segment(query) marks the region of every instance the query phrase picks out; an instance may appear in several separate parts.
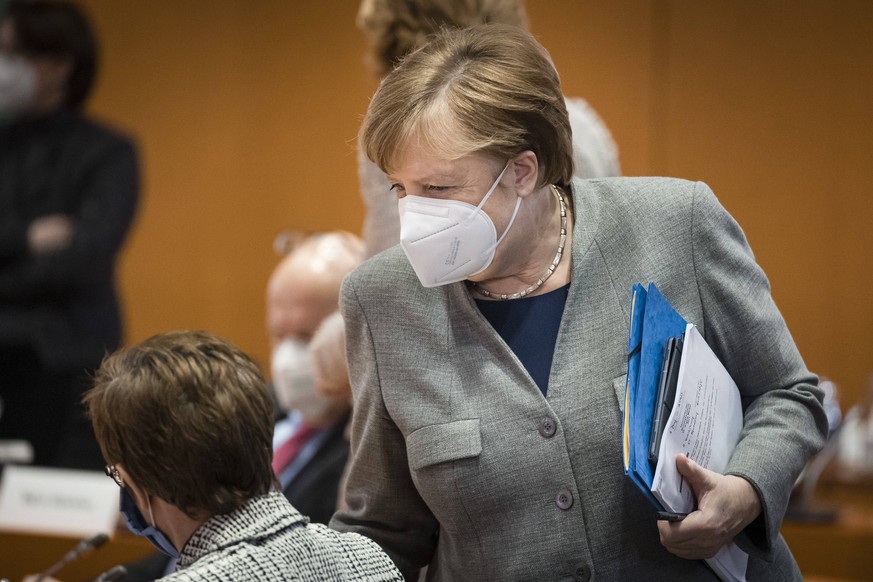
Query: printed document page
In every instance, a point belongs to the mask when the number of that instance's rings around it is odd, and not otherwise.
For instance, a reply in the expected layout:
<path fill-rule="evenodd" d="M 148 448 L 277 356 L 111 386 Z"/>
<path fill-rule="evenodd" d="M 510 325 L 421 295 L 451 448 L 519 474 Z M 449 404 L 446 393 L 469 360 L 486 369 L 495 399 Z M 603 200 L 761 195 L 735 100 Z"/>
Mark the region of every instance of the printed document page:
<path fill-rule="evenodd" d="M 695 326 L 689 323 L 686 329 L 675 400 L 660 443 L 659 458 L 653 481 L 652 492 L 668 511 L 690 513 L 694 508 L 693 492 L 676 470 L 675 457 L 682 452 L 703 467 L 722 474 L 740 437 L 743 419 L 739 390 L 727 371 L 709 347 Z M 748 556 L 734 544 L 725 547 L 713 558 L 706 561 L 723 580 L 744 580 Z"/>

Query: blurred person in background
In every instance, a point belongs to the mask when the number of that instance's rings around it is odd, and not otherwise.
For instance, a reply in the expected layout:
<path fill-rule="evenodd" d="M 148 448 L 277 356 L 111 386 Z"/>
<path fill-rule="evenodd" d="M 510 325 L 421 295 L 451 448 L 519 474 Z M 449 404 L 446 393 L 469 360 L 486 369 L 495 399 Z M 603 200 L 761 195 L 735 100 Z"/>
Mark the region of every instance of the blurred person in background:
<path fill-rule="evenodd" d="M 349 453 L 349 444 L 344 434 L 351 408 L 349 399 L 323 394 L 315 389 L 311 342 L 317 331 L 336 310 L 343 278 L 363 261 L 364 245 L 359 238 L 347 232 L 330 232 L 311 235 L 294 247 L 275 269 L 268 282 L 266 302 L 266 324 L 272 350 L 271 363 L 272 384 L 279 410 L 274 439 L 274 468 L 286 497 L 303 513 L 315 522 L 327 524 L 336 508 L 339 484 Z M 347 375 L 343 374 L 331 384 L 345 384 L 343 391 L 349 391 Z M 344 351 L 340 350 L 338 355 L 344 360 Z"/>
<path fill-rule="evenodd" d="M 139 188 L 136 152 L 130 138 L 86 117 L 83 111 L 96 79 L 98 51 L 93 32 L 84 12 L 74 3 L 57 0 L 12 0 L 0 9 L 0 396 L 4 404 L 0 427 L 0 438 L 26 439 L 33 445 L 35 465 L 101 469 L 100 454 L 79 401 L 92 372 L 106 353 L 119 347 L 122 337 L 121 315 L 114 282 L 116 257 L 134 217 Z"/>

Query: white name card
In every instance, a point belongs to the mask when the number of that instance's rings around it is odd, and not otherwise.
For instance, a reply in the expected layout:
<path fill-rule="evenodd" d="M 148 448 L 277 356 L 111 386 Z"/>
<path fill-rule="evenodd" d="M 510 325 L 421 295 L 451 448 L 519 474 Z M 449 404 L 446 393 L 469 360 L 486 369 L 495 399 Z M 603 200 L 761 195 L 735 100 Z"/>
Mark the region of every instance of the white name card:
<path fill-rule="evenodd" d="M 100 532 L 111 535 L 114 531 L 119 511 L 119 487 L 101 472 L 10 465 L 5 467 L 0 485 L 0 529 L 80 537 L 90 537 Z"/>

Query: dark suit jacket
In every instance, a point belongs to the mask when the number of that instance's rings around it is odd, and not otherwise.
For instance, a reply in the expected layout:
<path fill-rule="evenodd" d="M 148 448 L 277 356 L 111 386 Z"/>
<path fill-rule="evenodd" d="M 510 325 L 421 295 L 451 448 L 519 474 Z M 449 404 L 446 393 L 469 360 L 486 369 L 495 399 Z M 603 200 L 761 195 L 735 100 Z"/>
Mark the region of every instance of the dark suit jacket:
<path fill-rule="evenodd" d="M 283 490 L 286 497 L 301 513 L 309 517 L 311 522 L 327 524 L 335 511 L 340 481 L 349 455 L 349 444 L 343 435 L 347 420 L 345 417 L 330 430 L 330 434 L 315 454 L 295 477 Z"/>
<path fill-rule="evenodd" d="M 49 117 L 0 126 L 0 345 L 30 345 L 36 349 L 45 367 L 57 369 L 79 369 L 95 366 L 107 351 L 115 349 L 121 341 L 121 321 L 114 283 L 115 258 L 133 218 L 139 191 L 137 157 L 131 140 L 107 127 L 89 120 L 74 112 L 62 112 Z M 51 254 L 32 255 L 27 248 L 27 228 L 36 218 L 57 213 L 71 216 L 75 221 L 75 233 L 69 247 Z"/>

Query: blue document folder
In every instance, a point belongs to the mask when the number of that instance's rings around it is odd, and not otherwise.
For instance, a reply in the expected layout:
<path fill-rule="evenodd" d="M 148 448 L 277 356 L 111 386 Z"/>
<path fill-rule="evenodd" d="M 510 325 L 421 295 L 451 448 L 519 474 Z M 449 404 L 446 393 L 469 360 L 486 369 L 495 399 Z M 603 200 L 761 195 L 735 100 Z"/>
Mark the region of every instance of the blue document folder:
<path fill-rule="evenodd" d="M 624 464 L 626 473 L 656 509 L 664 509 L 651 492 L 654 470 L 648 459 L 648 447 L 658 385 L 665 345 L 670 337 L 682 336 L 686 327 L 686 322 L 675 310 L 657 288 L 654 283 L 650 283 L 647 290 L 640 284 L 634 284 L 631 295 L 631 310 L 628 339 L 628 368 L 623 432 Z"/>

